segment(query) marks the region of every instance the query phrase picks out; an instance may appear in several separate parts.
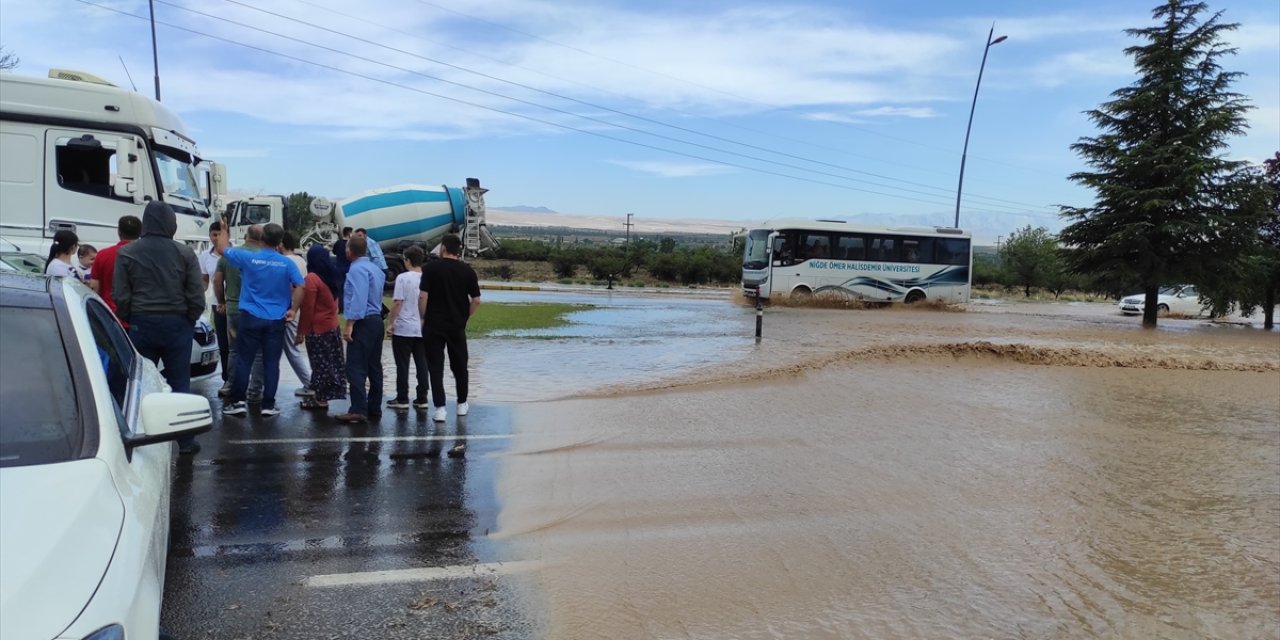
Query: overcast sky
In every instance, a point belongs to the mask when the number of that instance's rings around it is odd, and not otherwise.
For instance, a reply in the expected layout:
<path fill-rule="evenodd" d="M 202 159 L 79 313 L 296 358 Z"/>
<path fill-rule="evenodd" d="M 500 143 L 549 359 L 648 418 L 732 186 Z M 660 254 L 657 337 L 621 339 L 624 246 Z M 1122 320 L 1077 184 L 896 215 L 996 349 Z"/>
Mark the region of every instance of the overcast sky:
<path fill-rule="evenodd" d="M 564 213 L 753 222 L 780 215 L 950 225 L 965 128 L 988 28 L 1009 39 L 990 49 L 970 141 L 961 224 L 992 235 L 1027 224 L 1060 228 L 1054 204 L 1088 204 L 1093 196 L 1065 179 L 1083 166 L 1067 146 L 1095 130 L 1082 114 L 1134 79 L 1124 28 L 1148 26 L 1153 0 L 1079 0 L 1072 2 L 901 0 L 783 2 L 568 0 L 155 0 L 162 99 L 183 117 L 206 156 L 227 163 L 233 191 L 308 192 L 338 198 L 371 188 L 407 183 L 458 185 L 473 176 L 490 188 L 489 205 L 544 206 Z M 18 73 L 44 75 L 50 67 L 78 68 L 130 87 L 123 61 L 140 93 L 152 94 L 151 34 L 146 21 L 85 3 L 146 17 L 146 0 L 0 0 L 0 45 L 22 58 Z M 1228 156 L 1259 161 L 1280 148 L 1280 4 L 1272 0 L 1210 1 L 1242 28 L 1229 37 L 1240 52 L 1224 65 L 1249 74 L 1234 87 L 1253 101 L 1250 135 L 1234 141 Z"/>

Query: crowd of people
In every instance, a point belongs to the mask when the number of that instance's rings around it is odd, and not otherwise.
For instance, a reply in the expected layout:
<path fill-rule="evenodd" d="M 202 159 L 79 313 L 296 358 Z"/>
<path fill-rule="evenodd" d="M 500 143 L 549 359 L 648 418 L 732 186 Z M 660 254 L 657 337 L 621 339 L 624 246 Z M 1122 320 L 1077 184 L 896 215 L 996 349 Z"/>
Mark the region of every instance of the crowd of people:
<path fill-rule="evenodd" d="M 231 246 L 228 221 L 214 222 L 210 228 L 210 246 L 198 254 L 186 244 L 174 240 L 177 224 L 173 208 L 162 202 L 150 202 L 141 219 L 127 214 L 117 224 L 119 243 L 99 251 L 80 243 L 72 231 L 58 231 L 46 263 L 46 275 L 78 278 L 96 291 L 115 313 L 141 355 L 163 366 L 162 373 L 173 392 L 189 392 L 193 327 L 205 312 L 205 294 L 211 285 L 216 304 L 212 312 L 221 350 L 223 416 L 240 417 L 255 411 L 266 419 L 280 414 L 277 396 L 282 356 L 302 383 L 297 392 L 302 409 L 328 412 L 333 401 L 348 399 L 348 409 L 333 416 L 340 423 L 359 425 L 379 422 L 383 407 L 383 346 L 389 336 L 396 369 L 395 394 L 384 406 L 397 411 L 430 411 L 433 422 L 447 421 L 443 372 L 446 355 L 456 383 L 456 416 L 468 415 L 468 353 L 464 329 L 481 302 L 477 273 L 461 260 L 461 241 L 456 234 L 445 235 L 433 256 L 414 246 L 403 252 L 406 270 L 396 278 L 389 309 L 382 301 L 388 266 L 380 246 L 364 229 L 345 229 L 332 248 L 316 243 L 300 257 L 298 239 L 277 224 L 250 225 L 240 246 Z M 179 442 L 179 452 L 192 455 L 201 449 L 194 437 Z M 410 365 L 416 373 L 412 401 L 409 394 Z"/>

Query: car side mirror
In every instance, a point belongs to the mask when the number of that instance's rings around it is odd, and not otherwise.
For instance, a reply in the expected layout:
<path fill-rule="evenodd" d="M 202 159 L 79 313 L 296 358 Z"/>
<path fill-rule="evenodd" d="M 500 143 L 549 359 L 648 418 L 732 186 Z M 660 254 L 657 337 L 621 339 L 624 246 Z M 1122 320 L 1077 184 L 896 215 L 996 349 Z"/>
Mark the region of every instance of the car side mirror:
<path fill-rule="evenodd" d="M 164 442 L 174 441 L 186 436 L 192 436 L 209 431 L 213 424 L 212 413 L 208 399 L 200 395 L 181 393 L 152 393 L 142 399 L 140 414 L 142 432 L 126 439 L 126 444 L 129 448 Z"/>

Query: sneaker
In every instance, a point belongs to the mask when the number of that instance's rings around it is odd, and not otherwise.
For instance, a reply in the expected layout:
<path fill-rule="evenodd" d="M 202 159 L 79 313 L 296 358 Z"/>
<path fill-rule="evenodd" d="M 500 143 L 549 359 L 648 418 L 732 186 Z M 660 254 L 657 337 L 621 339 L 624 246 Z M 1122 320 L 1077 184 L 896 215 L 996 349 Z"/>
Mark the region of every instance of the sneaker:
<path fill-rule="evenodd" d="M 445 407 L 437 407 L 433 414 L 433 420 L 436 422 L 445 422 L 447 416 Z"/>
<path fill-rule="evenodd" d="M 263 417 L 273 417 L 279 415 L 280 411 L 277 407 L 273 406 L 263 406 L 260 411 L 260 415 Z"/>
<path fill-rule="evenodd" d="M 347 413 L 335 416 L 335 420 L 343 423 L 352 424 L 363 424 L 368 422 L 368 418 L 364 415 L 356 413 L 352 413 Z"/>
<path fill-rule="evenodd" d="M 246 401 L 238 401 L 224 406 L 221 412 L 225 415 L 241 416 L 246 415 L 248 410 Z"/>
<path fill-rule="evenodd" d="M 469 411 L 469 402 L 463 401 L 457 405 L 456 412 L 458 416 L 466 416 Z"/>
<path fill-rule="evenodd" d="M 415 400 L 412 404 L 413 408 L 419 410 L 425 410 L 430 409 L 432 405 L 426 400 Z"/>
<path fill-rule="evenodd" d="M 296 390 L 294 396 L 305 397 L 314 395 L 314 391 L 307 388 L 303 387 Z"/>
<path fill-rule="evenodd" d="M 410 404 L 408 400 L 392 399 L 387 402 L 386 407 L 399 410 L 410 408 Z"/>

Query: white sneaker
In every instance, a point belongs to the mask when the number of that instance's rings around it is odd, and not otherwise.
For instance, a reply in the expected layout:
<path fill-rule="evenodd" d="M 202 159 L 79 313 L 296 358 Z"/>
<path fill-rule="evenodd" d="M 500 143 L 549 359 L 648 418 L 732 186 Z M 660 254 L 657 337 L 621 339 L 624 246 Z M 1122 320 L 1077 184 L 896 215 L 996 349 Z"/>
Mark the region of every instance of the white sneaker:
<path fill-rule="evenodd" d="M 437 407 L 433 414 L 433 420 L 436 422 L 445 422 L 447 416 L 445 407 Z"/>
<path fill-rule="evenodd" d="M 465 401 L 458 404 L 456 410 L 457 416 L 466 416 L 469 411 L 469 403 Z"/>

